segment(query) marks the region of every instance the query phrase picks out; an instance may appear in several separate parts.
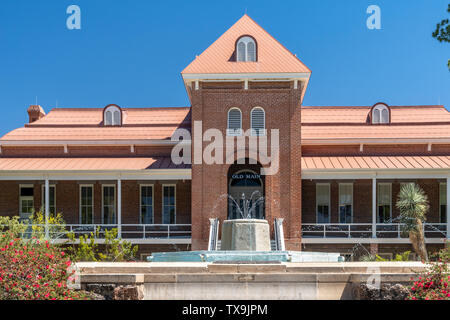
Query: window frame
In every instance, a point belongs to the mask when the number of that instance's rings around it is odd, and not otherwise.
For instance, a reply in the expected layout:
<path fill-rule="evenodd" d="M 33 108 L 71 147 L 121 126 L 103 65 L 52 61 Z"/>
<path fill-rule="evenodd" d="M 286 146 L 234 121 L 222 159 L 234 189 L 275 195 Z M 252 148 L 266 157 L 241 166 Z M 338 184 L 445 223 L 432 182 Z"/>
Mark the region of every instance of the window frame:
<path fill-rule="evenodd" d="M 92 184 L 80 184 L 79 187 L 79 224 L 82 225 L 90 225 L 95 224 L 95 209 L 94 211 L 95 206 L 95 202 L 94 197 L 95 199 L 94 185 Z M 91 188 L 92 192 L 92 206 L 91 204 L 92 210 L 92 219 L 91 223 L 85 224 L 83 224 L 82 219 L 82 189 L 83 187 L 87 187 Z"/>
<path fill-rule="evenodd" d="M 350 182 L 345 182 L 341 183 L 338 183 L 338 197 L 339 223 L 342 224 L 351 224 L 353 223 L 354 215 L 354 183 Z M 341 219 L 340 209 L 341 205 L 341 186 L 351 186 L 351 209 L 350 222 L 342 222 Z"/>
<path fill-rule="evenodd" d="M 236 107 L 233 107 L 229 109 L 227 115 L 227 131 L 226 129 L 227 136 L 240 136 L 243 134 L 242 123 L 242 113 L 241 109 Z M 240 117 L 240 128 L 238 129 L 231 129 L 230 126 L 230 114 L 232 110 L 236 110 L 239 111 Z"/>
<path fill-rule="evenodd" d="M 102 224 L 106 224 L 104 222 L 104 206 L 105 208 L 104 199 L 104 188 L 107 187 L 113 187 L 114 189 L 114 223 L 110 224 L 112 225 L 116 225 L 117 223 L 117 188 L 115 184 L 102 184 L 102 208 L 101 212 L 102 218 Z"/>
<path fill-rule="evenodd" d="M 372 107 L 370 115 L 372 124 L 390 124 L 391 122 L 391 111 L 388 105 L 387 105 L 383 103 L 377 103 Z M 386 122 L 383 118 L 383 111 L 387 111 L 387 117 Z M 379 117 L 378 121 L 376 121 L 375 114 L 377 111 L 379 115 Z"/>
<path fill-rule="evenodd" d="M 139 224 L 145 225 L 142 222 L 142 187 L 151 187 L 152 189 L 152 205 L 151 203 L 152 211 L 152 224 L 155 224 L 155 216 L 154 218 L 155 213 L 155 209 L 154 204 L 155 200 L 154 197 L 155 189 L 154 184 L 140 184 L 139 187 Z"/>
<path fill-rule="evenodd" d="M 236 62 L 257 62 L 258 60 L 258 47 L 256 39 L 253 36 L 249 35 L 241 35 L 237 40 L 235 45 L 236 57 Z M 253 43 L 254 47 L 254 60 L 249 60 L 249 50 L 248 45 L 249 43 Z M 239 45 L 240 43 L 244 44 L 244 60 L 239 60 Z"/>
<path fill-rule="evenodd" d="M 32 205 L 32 209 L 36 208 L 35 207 L 35 203 L 34 184 L 19 184 L 19 219 L 29 219 L 27 218 L 22 218 L 23 213 L 22 210 L 22 200 L 32 200 L 33 204 Z M 21 189 L 23 188 L 29 188 L 33 189 L 33 196 L 21 196 Z M 31 198 L 29 199 L 21 199 L 23 198 Z M 31 216 L 33 214 L 30 214 L 30 218 Z"/>
<path fill-rule="evenodd" d="M 448 186 L 446 182 L 440 182 L 439 185 L 439 218 L 440 223 L 448 223 L 447 218 L 447 209 L 448 203 L 447 194 L 447 190 Z M 442 194 L 442 190 L 445 185 L 444 194 L 446 198 L 446 202 L 447 203 L 443 204 Z M 445 209 L 443 210 L 442 211 L 442 206 L 445 206 Z"/>
<path fill-rule="evenodd" d="M 266 114 L 265 109 L 259 106 L 257 106 L 253 108 L 252 109 L 250 113 L 250 123 L 251 135 L 254 136 L 265 136 L 267 135 L 266 124 Z M 262 129 L 257 129 L 260 131 L 258 133 L 255 131 L 258 130 L 253 128 L 253 112 L 256 110 L 261 110 L 263 113 L 263 124 L 264 128 Z"/>
<path fill-rule="evenodd" d="M 390 195 L 389 197 L 390 201 L 389 205 L 390 209 L 390 213 L 389 220 L 392 221 L 392 215 L 393 211 L 392 204 L 392 183 L 390 182 L 380 182 L 378 183 L 377 184 L 377 224 L 382 224 L 389 223 L 391 222 L 380 222 L 379 208 L 380 206 L 380 187 L 382 185 L 389 185 Z M 387 205 L 385 204 L 381 204 L 382 205 Z"/>
<path fill-rule="evenodd" d="M 123 122 L 123 114 L 122 110 L 118 105 L 113 104 L 106 106 L 103 110 L 103 125 L 107 127 L 114 126 L 122 126 Z M 111 117 L 111 122 L 110 124 L 108 120 L 107 122 L 107 114 L 110 113 Z M 115 116 L 116 112 L 118 112 L 119 116 L 118 122 L 115 120 L 117 120 Z"/>
<path fill-rule="evenodd" d="M 331 183 L 316 183 L 316 200 L 315 198 L 316 206 L 316 224 L 330 224 L 331 220 Z M 324 186 L 325 184 L 328 188 L 328 222 L 319 222 L 319 213 L 318 209 L 319 205 L 318 200 L 318 187 L 320 186 Z"/>
<path fill-rule="evenodd" d="M 177 196 L 176 198 L 177 193 L 176 189 L 177 184 L 162 184 L 162 213 L 161 211 L 162 217 L 162 224 L 164 225 L 168 224 L 171 225 L 175 225 L 177 220 Z M 164 199 L 164 188 L 167 187 L 173 187 L 174 189 L 174 206 L 173 204 L 174 210 L 174 222 L 172 223 L 164 223 L 164 206 L 165 208 Z"/>

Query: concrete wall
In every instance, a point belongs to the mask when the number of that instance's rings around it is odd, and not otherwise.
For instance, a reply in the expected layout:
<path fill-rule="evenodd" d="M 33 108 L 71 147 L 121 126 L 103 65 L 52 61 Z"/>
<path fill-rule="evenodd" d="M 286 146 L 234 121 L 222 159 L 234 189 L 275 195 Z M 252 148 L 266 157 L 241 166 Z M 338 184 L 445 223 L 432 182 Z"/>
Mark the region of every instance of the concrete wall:
<path fill-rule="evenodd" d="M 374 276 L 379 277 L 381 283 L 410 283 L 411 277 L 417 277 L 416 272 L 423 270 L 427 266 L 419 262 L 378 262 L 366 263 L 290 263 L 258 265 L 229 265 L 198 263 L 79 263 L 77 265 L 81 273 L 81 285 L 94 284 L 135 285 L 144 286 L 144 299 L 153 300 L 169 300 L 173 299 L 186 300 L 280 300 L 347 300 L 355 298 L 355 288 L 361 283 L 367 282 L 369 278 Z"/>

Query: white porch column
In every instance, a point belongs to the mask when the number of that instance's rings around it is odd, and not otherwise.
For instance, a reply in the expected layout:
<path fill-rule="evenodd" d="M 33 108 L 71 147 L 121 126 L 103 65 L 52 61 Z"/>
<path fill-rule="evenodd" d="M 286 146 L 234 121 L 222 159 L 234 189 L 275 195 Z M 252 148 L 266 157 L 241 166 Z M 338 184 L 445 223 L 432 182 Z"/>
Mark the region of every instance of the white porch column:
<path fill-rule="evenodd" d="M 446 196 L 447 200 L 446 205 L 447 231 L 447 239 L 450 239 L 450 177 L 447 177 L 446 184 Z"/>
<path fill-rule="evenodd" d="M 372 238 L 376 238 L 376 232 L 377 214 L 377 189 L 377 185 L 376 178 L 373 178 L 372 181 Z"/>
<path fill-rule="evenodd" d="M 49 181 L 48 176 L 45 180 L 45 223 L 45 238 L 48 239 L 49 239 L 49 217 L 50 211 L 49 213 L 50 207 L 49 202 L 50 198 L 49 193 Z"/>
<path fill-rule="evenodd" d="M 117 204 L 118 208 L 117 209 L 117 215 L 118 233 L 118 238 L 121 238 L 122 236 L 122 221 L 121 217 L 122 205 L 122 196 L 121 183 L 121 179 L 118 179 L 117 182 L 117 198 L 118 196 Z"/>

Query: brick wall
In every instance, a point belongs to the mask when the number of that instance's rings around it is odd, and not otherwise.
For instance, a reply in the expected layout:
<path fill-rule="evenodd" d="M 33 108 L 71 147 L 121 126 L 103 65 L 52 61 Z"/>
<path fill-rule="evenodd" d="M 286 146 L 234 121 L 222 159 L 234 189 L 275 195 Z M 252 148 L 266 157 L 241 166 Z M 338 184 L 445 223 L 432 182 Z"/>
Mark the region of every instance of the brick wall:
<path fill-rule="evenodd" d="M 122 224 L 139 224 L 140 210 L 140 184 L 153 184 L 154 188 L 154 209 L 155 223 L 162 223 L 162 183 L 176 184 L 176 211 L 178 224 L 191 224 L 191 181 L 122 181 Z M 80 184 L 93 185 L 94 189 L 94 223 L 102 224 L 102 184 L 115 185 L 117 194 L 117 185 L 116 181 L 51 181 L 50 184 L 56 185 L 56 209 L 58 213 L 62 213 L 64 219 L 67 224 L 79 224 Z M 40 210 L 42 203 L 42 181 L 29 181 L 25 182 L 5 181 L 0 181 L 0 215 L 5 216 L 13 216 L 19 214 L 19 184 L 34 184 L 34 207 L 36 211 Z"/>
<path fill-rule="evenodd" d="M 270 129 L 280 129 L 280 169 L 277 174 L 265 177 L 266 219 L 272 222 L 275 217 L 285 217 L 285 235 L 289 249 L 300 248 L 301 198 L 301 161 L 301 140 L 299 126 L 301 122 L 300 113 L 300 103 L 301 89 L 294 90 L 292 84 L 287 87 L 278 83 L 251 83 L 248 90 L 243 90 L 243 84 L 226 83 L 226 84 L 200 83 L 200 90 L 191 90 L 192 114 L 192 121 L 203 121 L 203 132 L 210 128 L 219 129 L 222 133 L 226 133 L 228 110 L 233 107 L 239 108 L 242 113 L 242 127 L 244 131 L 250 128 L 250 111 L 257 106 L 262 107 L 266 114 L 266 127 L 268 131 L 268 138 L 270 142 Z M 223 195 L 227 193 L 227 175 L 230 165 L 208 165 L 192 164 L 192 182 L 193 186 L 192 195 L 193 249 L 206 249 L 209 232 L 209 218 L 217 217 L 222 221 L 227 218 L 227 201 Z M 193 137 L 197 134 L 193 126 Z M 210 143 L 204 142 L 203 149 Z"/>
<path fill-rule="evenodd" d="M 330 183 L 331 223 L 339 223 L 339 183 L 353 183 L 353 223 L 372 223 L 372 180 L 366 179 L 362 180 L 303 180 L 302 187 L 303 200 L 302 203 L 302 221 L 305 223 L 316 223 L 316 183 Z M 427 222 L 434 223 L 439 223 L 439 184 L 444 180 L 434 179 L 399 180 L 395 179 L 391 180 L 379 179 L 378 183 L 392 183 L 392 217 L 395 218 L 399 216 L 399 211 L 395 206 L 402 182 L 415 182 L 424 190 L 428 197 L 430 205 L 430 209 L 427 215 Z"/>

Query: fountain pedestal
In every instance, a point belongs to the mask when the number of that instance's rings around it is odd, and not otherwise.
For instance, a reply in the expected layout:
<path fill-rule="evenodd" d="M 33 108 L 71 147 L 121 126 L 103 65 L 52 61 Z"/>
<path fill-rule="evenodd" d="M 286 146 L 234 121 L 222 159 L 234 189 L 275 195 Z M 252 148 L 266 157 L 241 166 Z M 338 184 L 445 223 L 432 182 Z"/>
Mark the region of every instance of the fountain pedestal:
<path fill-rule="evenodd" d="M 227 220 L 223 222 L 222 230 L 221 247 L 221 251 L 271 251 L 270 238 L 270 228 L 267 220 L 253 219 L 238 219 L 236 220 Z"/>

